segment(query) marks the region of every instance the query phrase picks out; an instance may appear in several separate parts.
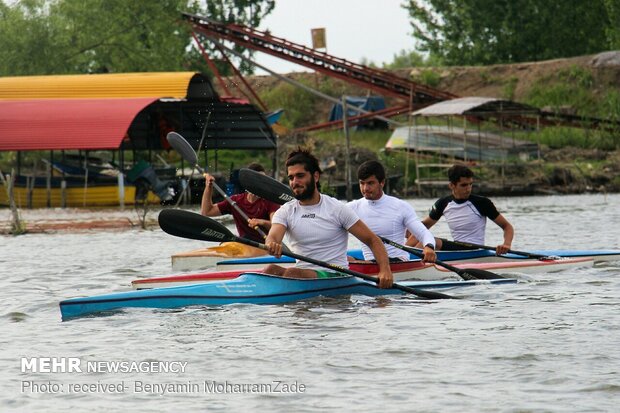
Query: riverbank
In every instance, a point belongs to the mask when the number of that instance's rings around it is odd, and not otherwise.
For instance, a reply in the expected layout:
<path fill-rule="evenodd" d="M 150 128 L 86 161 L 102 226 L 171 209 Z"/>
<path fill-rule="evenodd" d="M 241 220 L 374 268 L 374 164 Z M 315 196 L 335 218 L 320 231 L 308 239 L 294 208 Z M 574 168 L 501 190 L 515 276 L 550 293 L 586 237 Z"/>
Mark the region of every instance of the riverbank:
<path fill-rule="evenodd" d="M 91 230 L 125 230 L 139 228 L 149 228 L 157 226 L 157 214 L 155 208 L 144 219 L 133 209 L 122 209 L 117 208 L 97 209 L 65 208 L 41 208 L 37 209 L 19 209 L 20 219 L 27 233 L 50 233 L 62 231 L 75 232 Z M 0 234 L 8 234 L 10 230 L 11 214 L 9 208 L 0 209 Z"/>
<path fill-rule="evenodd" d="M 489 196 L 513 196 L 571 194 L 600 193 L 620 193 L 620 150 L 612 151 L 567 147 L 560 149 L 544 149 L 541 154 L 541 160 L 519 163 L 509 163 L 506 167 L 483 165 L 477 167 L 479 177 L 476 181 L 477 192 Z"/>
<path fill-rule="evenodd" d="M 120 231 L 159 228 L 157 218 L 161 207 L 155 205 L 144 215 L 144 211 L 128 208 L 123 209 L 117 208 L 87 209 L 83 208 L 55 208 L 19 209 L 20 220 L 25 228 L 25 232 L 31 234 L 46 233 L 98 231 Z M 9 235 L 11 231 L 11 211 L 7 208 L 2 208 L 0 212 L 0 235 Z M 230 215 L 216 218 L 219 222 L 228 223 L 233 221 Z M 198 206 L 191 211 L 198 212 Z"/>

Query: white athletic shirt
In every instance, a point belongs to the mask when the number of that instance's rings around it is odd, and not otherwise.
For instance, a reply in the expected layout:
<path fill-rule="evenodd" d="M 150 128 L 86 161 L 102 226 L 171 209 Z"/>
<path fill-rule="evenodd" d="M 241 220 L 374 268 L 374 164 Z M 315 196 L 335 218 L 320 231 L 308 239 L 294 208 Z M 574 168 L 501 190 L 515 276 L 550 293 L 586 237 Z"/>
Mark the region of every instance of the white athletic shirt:
<path fill-rule="evenodd" d="M 445 216 L 453 238 L 456 242 L 457 241 L 479 244 L 484 244 L 485 237 L 486 221 L 487 217 L 494 221 L 500 215 L 492 201 L 489 198 L 472 194 L 467 200 L 456 200 L 452 195 L 441 198 L 436 201 L 429 213 L 429 217 L 436 221 Z"/>
<path fill-rule="evenodd" d="M 348 207 L 339 201 L 327 195 L 320 194 L 320 200 L 318 204 L 307 206 L 301 205 L 298 200 L 289 201 L 277 210 L 272 219 L 272 224 L 282 224 L 287 228 L 288 246 L 295 253 L 343 267 L 348 268 L 347 254 L 348 240 L 348 231 L 360 218 Z M 298 260 L 296 267 L 301 268 L 322 270 L 325 268 Z"/>
<path fill-rule="evenodd" d="M 357 214 L 364 223 L 376 234 L 401 244 L 405 244 L 405 237 L 407 228 L 424 245 L 430 244 L 434 246 L 435 242 L 433 235 L 430 232 L 421 222 L 412 206 L 406 202 L 395 197 L 384 194 L 377 200 L 368 200 L 364 198 L 353 201 L 348 204 Z M 411 256 L 407 252 L 389 245 L 385 244 L 386 251 L 389 257 L 409 260 Z M 362 245 L 362 251 L 366 260 L 374 259 L 374 255 L 368 246 Z"/>

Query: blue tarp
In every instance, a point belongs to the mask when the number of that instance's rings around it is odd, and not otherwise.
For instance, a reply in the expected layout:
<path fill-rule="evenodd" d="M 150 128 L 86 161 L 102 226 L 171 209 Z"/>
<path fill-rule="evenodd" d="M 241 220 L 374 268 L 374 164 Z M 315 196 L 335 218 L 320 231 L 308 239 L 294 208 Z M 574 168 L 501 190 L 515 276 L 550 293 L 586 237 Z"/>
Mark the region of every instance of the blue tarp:
<path fill-rule="evenodd" d="M 367 111 L 378 111 L 386 108 L 384 98 L 380 96 L 368 96 L 364 97 L 356 96 L 346 96 L 347 105 L 359 107 Z M 377 119 L 369 119 L 360 124 L 356 125 L 356 129 L 387 129 L 387 122 Z M 330 113 L 329 121 L 341 120 L 343 116 L 343 109 L 342 104 L 334 104 Z M 347 111 L 348 118 L 360 115 L 361 113 L 349 108 Z"/>

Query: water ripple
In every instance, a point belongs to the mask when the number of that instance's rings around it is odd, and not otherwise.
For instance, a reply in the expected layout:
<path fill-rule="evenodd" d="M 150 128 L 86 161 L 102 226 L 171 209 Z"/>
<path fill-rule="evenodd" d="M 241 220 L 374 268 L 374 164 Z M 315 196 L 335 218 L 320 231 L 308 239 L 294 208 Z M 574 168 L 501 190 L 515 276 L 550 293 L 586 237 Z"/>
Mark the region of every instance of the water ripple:
<path fill-rule="evenodd" d="M 506 286 L 481 286 L 454 292 L 465 300 L 422 301 L 410 296 L 321 298 L 274 306 L 240 305 L 213 307 L 197 306 L 178 309 L 128 309 L 62 323 L 57 303 L 65 298 L 128 290 L 132 279 L 170 274 L 170 256 L 176 252 L 203 247 L 203 242 L 173 238 L 158 230 L 69 234 L 38 234 L 1 238 L 0 293 L 5 310 L 0 360 L 4 372 L 0 411 L 182 411 L 236 411 L 307 412 L 340 411 L 507 412 L 540 411 L 568 412 L 615 411 L 620 401 L 618 331 L 620 327 L 620 268 L 616 262 L 556 273 L 520 275 L 521 284 Z M 498 198 L 496 203 L 517 228 L 514 246 L 521 250 L 551 248 L 619 249 L 617 231 L 619 195 L 557 197 Z M 164 396 L 146 393 L 59 395 L 21 393 L 21 381 L 60 382 L 188 382 L 271 383 L 275 381 L 304 383 L 306 392 L 295 394 L 171 394 Z M 185 374 L 98 374 L 21 373 L 20 358 L 35 356 L 127 361 L 187 361 Z M 434 200 L 418 199 L 410 201 L 418 212 L 427 211 Z M 500 232 L 490 224 L 487 233 L 489 245 L 500 241 Z M 437 236 L 450 236 L 442 220 L 433 228 Z M 352 238 L 351 247 L 360 245 Z"/>

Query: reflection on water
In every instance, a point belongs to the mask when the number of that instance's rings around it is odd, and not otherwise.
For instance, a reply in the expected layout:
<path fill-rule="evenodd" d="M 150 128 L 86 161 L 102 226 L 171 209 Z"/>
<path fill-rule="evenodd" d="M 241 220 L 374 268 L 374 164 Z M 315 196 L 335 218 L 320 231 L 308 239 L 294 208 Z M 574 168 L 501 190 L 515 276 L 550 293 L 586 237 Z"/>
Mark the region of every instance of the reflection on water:
<path fill-rule="evenodd" d="M 75 234 L 39 234 L 0 238 L 1 297 L 3 304 L 3 333 L 0 337 L 3 378 L 0 411 L 66 411 L 72 408 L 97 412 L 117 410 L 142 411 L 226 411 L 376 411 L 614 411 L 620 399 L 616 381 L 620 355 L 618 344 L 620 304 L 620 265 L 616 263 L 556 273 L 527 275 L 520 284 L 494 287 L 482 286 L 455 292 L 465 300 L 422 301 L 410 296 L 321 298 L 273 306 L 243 305 L 173 309 L 129 309 L 61 323 L 58 301 L 71 297 L 129 290 L 131 279 L 170 274 L 171 254 L 204 246 L 202 242 L 171 237 L 158 230 L 148 231 L 134 230 L 123 232 L 87 232 Z M 619 195 L 557 197 L 497 198 L 496 205 L 516 227 L 515 249 L 618 249 Z M 110 383 L 119 382 L 180 383 L 212 381 L 237 383 L 265 383 L 275 381 L 304 383 L 306 392 L 293 394 L 169 393 L 137 392 L 132 388 L 123 393 L 56 394 L 21 392 L 22 381 L 69 383 Z M 99 360 L 136 361 L 149 360 L 189 362 L 184 374 L 156 373 L 21 373 L 20 357 L 78 357 L 86 361 Z M 491 222 L 487 228 L 487 244 L 498 243 L 502 234 Z M 432 203 L 431 198 L 411 201 L 421 216 Z M 442 220 L 434 228 L 435 235 L 450 237 Z"/>

